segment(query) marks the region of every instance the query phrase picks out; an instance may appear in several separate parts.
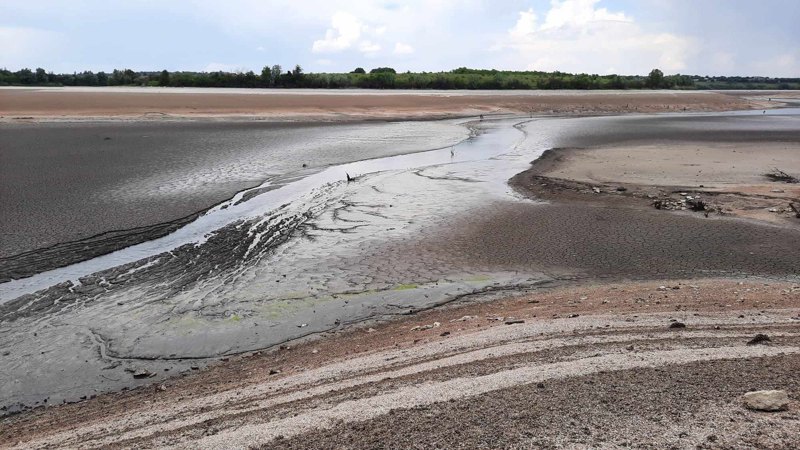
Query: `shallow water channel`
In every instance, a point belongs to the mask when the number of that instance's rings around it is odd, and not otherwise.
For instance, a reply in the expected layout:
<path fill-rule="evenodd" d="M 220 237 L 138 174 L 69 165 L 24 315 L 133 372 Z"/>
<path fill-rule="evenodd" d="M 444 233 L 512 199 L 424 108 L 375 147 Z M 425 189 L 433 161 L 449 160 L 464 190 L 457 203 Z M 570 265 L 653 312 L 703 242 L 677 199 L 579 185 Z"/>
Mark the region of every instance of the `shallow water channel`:
<path fill-rule="evenodd" d="M 478 134 L 452 147 L 331 166 L 317 173 L 289 175 L 280 183 L 269 182 L 241 192 L 172 234 L 83 262 L 0 285 L 0 348 L 4 349 L 0 403 L 7 410 L 60 401 L 157 380 L 225 356 L 263 348 L 368 319 L 381 318 L 439 305 L 467 295 L 533 288 L 551 278 L 541 272 L 474 266 L 468 261 L 454 261 L 431 254 L 422 259 L 400 250 L 419 241 L 447 234 L 453 216 L 480 215 L 494 202 L 532 202 L 513 193 L 506 180 L 523 170 L 546 149 L 559 146 L 585 146 L 614 139 L 672 136 L 707 136 L 711 132 L 721 136 L 737 130 L 766 129 L 778 134 L 797 129 L 797 116 L 745 117 L 737 119 L 723 115 L 667 115 L 659 116 L 579 118 L 502 118 L 471 122 Z M 155 378 L 133 379 L 130 370 L 147 369 Z"/>

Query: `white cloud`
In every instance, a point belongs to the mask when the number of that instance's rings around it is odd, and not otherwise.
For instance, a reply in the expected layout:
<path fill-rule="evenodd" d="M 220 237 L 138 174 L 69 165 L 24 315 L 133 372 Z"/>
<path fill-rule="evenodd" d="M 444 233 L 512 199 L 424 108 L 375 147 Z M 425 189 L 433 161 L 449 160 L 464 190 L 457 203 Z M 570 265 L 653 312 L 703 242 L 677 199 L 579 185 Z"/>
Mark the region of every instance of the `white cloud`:
<path fill-rule="evenodd" d="M 545 21 L 541 28 L 545 30 L 551 29 L 579 27 L 598 22 L 611 21 L 630 22 L 633 21 L 623 13 L 611 13 L 605 8 L 595 8 L 595 4 L 600 0 L 566 0 L 562 1 L 554 0 L 551 3 L 551 7 L 546 16 Z"/>
<path fill-rule="evenodd" d="M 325 38 L 313 42 L 312 51 L 317 53 L 328 52 L 336 52 L 348 49 L 357 43 L 362 34 L 364 26 L 356 16 L 345 12 L 336 12 L 331 19 L 331 27 L 326 31 Z"/>
<path fill-rule="evenodd" d="M 360 43 L 358 48 L 361 53 L 367 54 L 371 54 L 376 53 L 381 50 L 381 46 L 368 40 L 365 40 Z"/>
<path fill-rule="evenodd" d="M 414 48 L 410 45 L 405 43 L 399 42 L 398 41 L 395 45 L 394 49 L 394 53 L 398 55 L 405 55 L 414 53 Z"/>
<path fill-rule="evenodd" d="M 61 34 L 47 30 L 25 27 L 10 27 L 0 26 L 0 64 L 10 69 L 27 67 L 33 69 L 37 67 L 43 67 L 52 68 L 55 60 L 64 46 L 64 38 Z"/>
<path fill-rule="evenodd" d="M 685 69 L 687 58 L 694 52 L 691 39 L 668 33 L 651 33 L 642 29 L 633 18 L 622 12 L 611 12 L 604 8 L 596 8 L 598 0 L 552 0 L 543 22 L 539 23 L 537 14 L 531 9 L 519 13 L 517 21 L 494 50 L 514 50 L 516 65 L 529 70 L 609 73 L 610 68 L 625 74 L 647 73 L 651 68 L 658 67 L 667 72 L 675 72 Z"/>
<path fill-rule="evenodd" d="M 516 24 L 509 32 L 510 35 L 519 38 L 523 38 L 535 32 L 537 27 L 537 17 L 532 8 L 531 8 L 526 11 L 519 12 L 519 17 Z"/>
<path fill-rule="evenodd" d="M 793 52 L 789 52 L 756 61 L 752 64 L 750 72 L 762 76 L 789 77 L 797 77 L 800 72 L 800 50 Z"/>

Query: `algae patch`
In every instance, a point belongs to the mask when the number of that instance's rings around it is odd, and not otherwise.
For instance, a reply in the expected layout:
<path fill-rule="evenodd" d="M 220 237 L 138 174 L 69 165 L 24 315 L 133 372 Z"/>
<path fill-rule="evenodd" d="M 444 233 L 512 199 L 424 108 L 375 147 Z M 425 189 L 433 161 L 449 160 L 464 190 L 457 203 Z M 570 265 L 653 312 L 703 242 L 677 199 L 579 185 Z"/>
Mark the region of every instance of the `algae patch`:
<path fill-rule="evenodd" d="M 397 291 L 409 290 L 413 289 L 417 289 L 419 286 L 415 284 L 398 284 L 392 288 L 392 290 Z"/>

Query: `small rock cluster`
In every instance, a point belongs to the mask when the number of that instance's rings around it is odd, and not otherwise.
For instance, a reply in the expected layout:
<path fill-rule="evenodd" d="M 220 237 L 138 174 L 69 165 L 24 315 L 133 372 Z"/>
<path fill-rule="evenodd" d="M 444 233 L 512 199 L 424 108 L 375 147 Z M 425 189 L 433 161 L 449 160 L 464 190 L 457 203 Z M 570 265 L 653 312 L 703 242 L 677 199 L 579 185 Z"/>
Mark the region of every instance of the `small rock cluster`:
<path fill-rule="evenodd" d="M 663 210 L 680 210 L 703 211 L 712 211 L 712 208 L 698 195 L 689 195 L 689 193 L 679 192 L 680 198 L 667 197 L 654 200 L 653 205 L 656 209 Z"/>

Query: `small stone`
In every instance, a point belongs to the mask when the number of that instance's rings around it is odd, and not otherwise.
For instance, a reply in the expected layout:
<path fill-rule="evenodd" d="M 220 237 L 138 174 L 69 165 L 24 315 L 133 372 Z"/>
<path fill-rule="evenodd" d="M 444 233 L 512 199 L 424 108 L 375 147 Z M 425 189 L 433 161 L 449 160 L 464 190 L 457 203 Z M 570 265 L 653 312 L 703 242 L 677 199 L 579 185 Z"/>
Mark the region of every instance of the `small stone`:
<path fill-rule="evenodd" d="M 133 378 L 140 379 L 145 378 L 149 378 L 155 376 L 155 373 L 153 373 L 145 369 L 126 369 L 127 371 L 132 373 Z"/>
<path fill-rule="evenodd" d="M 452 333 L 448 332 L 450 331 L 446 331 L 440 334 L 441 337 L 449 336 Z"/>
<path fill-rule="evenodd" d="M 472 320 L 476 318 L 478 316 L 465 315 L 460 318 L 449 321 L 452 322 L 460 322 Z"/>
<path fill-rule="evenodd" d="M 597 187 L 593 187 L 592 190 L 595 193 L 599 193 L 597 194 L 601 193 L 601 192 L 600 188 Z"/>
<path fill-rule="evenodd" d="M 423 325 L 419 326 L 415 326 L 410 329 L 410 331 L 423 331 L 428 330 L 433 328 L 437 328 L 441 325 L 440 322 L 435 322 L 432 324 Z"/>
<path fill-rule="evenodd" d="M 296 327 L 300 328 L 303 328 L 308 326 L 308 324 L 306 323 L 301 323 L 303 324 L 300 324 Z"/>
<path fill-rule="evenodd" d="M 787 392 L 782 390 L 764 390 L 760 391 L 752 391 L 744 394 L 743 399 L 745 405 L 748 409 L 760 411 L 781 411 L 787 408 L 789 401 Z"/>
<path fill-rule="evenodd" d="M 686 328 L 686 326 L 684 323 L 676 321 L 670 324 L 669 328 L 672 329 Z"/>
<path fill-rule="evenodd" d="M 579 317 L 579 314 L 578 314 L 572 313 L 574 314 L 570 314 L 566 317 L 571 318 L 575 318 Z"/>
<path fill-rule="evenodd" d="M 656 289 L 659 291 L 666 291 L 667 289 L 667 287 L 665 286 L 660 286 Z"/>
<path fill-rule="evenodd" d="M 747 345 L 751 345 L 766 344 L 767 342 L 771 342 L 771 339 L 766 334 L 762 334 L 758 333 L 760 334 L 755 335 L 751 340 L 747 342 Z"/>
<path fill-rule="evenodd" d="M 514 319 L 510 320 L 506 320 L 504 323 L 507 325 L 520 324 L 525 323 L 525 321 L 520 319 Z"/>
<path fill-rule="evenodd" d="M 269 375 L 274 375 L 282 373 L 280 369 L 273 369 L 275 368 L 271 369 L 270 368 Z"/>

